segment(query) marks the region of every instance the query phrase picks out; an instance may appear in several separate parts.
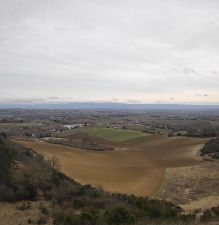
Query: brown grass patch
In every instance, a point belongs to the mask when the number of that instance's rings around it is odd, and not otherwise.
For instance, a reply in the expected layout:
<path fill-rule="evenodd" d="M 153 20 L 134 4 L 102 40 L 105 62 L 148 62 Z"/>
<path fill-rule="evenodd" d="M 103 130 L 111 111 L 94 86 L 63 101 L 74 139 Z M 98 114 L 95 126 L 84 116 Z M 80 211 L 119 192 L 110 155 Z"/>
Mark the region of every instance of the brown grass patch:
<path fill-rule="evenodd" d="M 209 208 L 219 205 L 219 163 L 216 161 L 201 161 L 200 163 L 194 166 L 175 168 L 168 169 L 166 175 L 166 179 L 159 192 L 155 197 L 166 199 L 176 204 L 180 204 L 182 208 L 189 212 L 199 209 L 202 211 Z"/>
<path fill-rule="evenodd" d="M 19 202 L 15 203 L 0 203 L 0 225 L 27 225 L 28 223 L 28 219 L 30 219 L 34 222 L 31 224 L 36 224 L 40 217 L 42 217 L 42 213 L 40 211 L 40 204 L 42 204 L 48 207 L 49 207 L 49 203 L 47 202 L 30 202 L 30 208 L 28 209 L 23 210 L 21 209 L 23 204 L 29 204 L 26 202 Z M 52 218 L 49 216 L 48 215 L 46 225 L 52 225 Z"/>

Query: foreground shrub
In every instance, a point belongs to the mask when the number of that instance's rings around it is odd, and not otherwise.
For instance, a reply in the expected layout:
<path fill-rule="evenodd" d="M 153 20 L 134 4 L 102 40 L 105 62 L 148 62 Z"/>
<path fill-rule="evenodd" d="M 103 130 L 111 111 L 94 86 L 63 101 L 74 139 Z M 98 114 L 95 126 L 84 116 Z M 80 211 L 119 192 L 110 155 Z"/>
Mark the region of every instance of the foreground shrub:
<path fill-rule="evenodd" d="M 45 215 L 48 215 L 49 213 L 48 209 L 46 208 L 48 207 L 42 207 L 41 209 L 41 213 Z"/>
<path fill-rule="evenodd" d="M 203 215 L 200 217 L 200 221 L 205 222 L 209 221 L 213 219 L 213 215 L 211 211 L 212 210 L 206 209 L 208 210 L 204 211 Z"/>
<path fill-rule="evenodd" d="M 59 212 L 54 215 L 54 217 L 53 224 L 56 225 L 81 225 L 79 216 L 77 215 L 72 214 L 63 212 Z"/>
<path fill-rule="evenodd" d="M 73 199 L 73 207 L 76 209 L 80 209 L 85 208 L 90 206 L 91 207 L 99 209 L 104 209 L 106 205 L 106 200 L 98 198 L 92 198 L 83 196 L 81 197 L 77 197 Z"/>
<path fill-rule="evenodd" d="M 13 162 L 15 158 L 15 153 L 8 144 L 2 136 L 2 134 L 0 134 L 0 184 L 8 184 L 6 183 L 10 182 L 11 176 L 11 170 L 13 163 Z"/>
<path fill-rule="evenodd" d="M 34 222 L 32 218 L 28 218 L 27 223 L 29 224 L 33 224 L 33 222 Z"/>
<path fill-rule="evenodd" d="M 97 221 L 98 217 L 90 212 L 82 212 L 80 216 L 80 224 L 83 225 L 93 225 L 97 224 Z"/>
<path fill-rule="evenodd" d="M 35 185 L 31 184 L 15 184 L 13 188 L 13 197 L 14 201 L 25 200 L 31 200 L 31 201 L 35 199 L 37 195 L 37 189 Z"/>
<path fill-rule="evenodd" d="M 219 205 L 216 207 L 212 207 L 211 210 L 214 214 L 214 215 L 219 217 Z"/>
<path fill-rule="evenodd" d="M 191 214 L 183 215 L 185 214 L 181 215 L 180 215 L 178 220 L 181 222 L 186 223 L 188 223 L 196 219 L 196 215 L 195 214 Z"/>
<path fill-rule="evenodd" d="M 29 200 L 31 201 L 35 199 L 37 195 L 37 188 L 32 184 L 14 184 L 11 186 L 0 186 L 0 201 L 7 201 L 11 202 L 23 200 Z"/>
<path fill-rule="evenodd" d="M 112 225 L 129 224 L 133 224 L 134 222 L 134 218 L 125 208 L 121 207 L 115 207 L 117 208 L 113 208 L 106 211 L 104 215 L 106 220 L 106 222 L 108 225 Z"/>

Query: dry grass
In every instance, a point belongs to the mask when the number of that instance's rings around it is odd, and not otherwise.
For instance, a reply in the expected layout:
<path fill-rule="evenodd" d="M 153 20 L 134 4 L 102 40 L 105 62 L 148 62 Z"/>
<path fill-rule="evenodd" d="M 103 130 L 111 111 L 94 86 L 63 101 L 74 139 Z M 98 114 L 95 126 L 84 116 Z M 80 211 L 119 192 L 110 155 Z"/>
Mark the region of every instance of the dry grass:
<path fill-rule="evenodd" d="M 176 204 L 180 204 L 186 211 L 191 212 L 196 209 L 200 209 L 202 211 L 208 208 L 219 205 L 219 163 L 216 161 L 208 162 L 210 161 L 201 161 L 198 165 L 186 167 L 168 169 L 166 176 L 166 180 L 161 189 L 159 193 L 157 193 L 157 197 L 164 198 L 173 202 Z"/>
<path fill-rule="evenodd" d="M 30 208 L 28 209 L 22 210 L 22 205 L 25 204 L 29 204 L 26 202 L 19 202 L 15 203 L 0 203 L 0 225 L 27 225 L 28 223 L 28 219 L 30 219 L 34 222 L 31 224 L 37 224 L 39 218 L 43 216 L 40 210 L 40 204 L 42 204 L 42 202 L 30 202 Z M 47 220 L 46 225 L 52 225 L 52 219 L 50 216 L 46 216 Z M 48 206 L 48 202 L 43 202 L 44 205 Z"/>

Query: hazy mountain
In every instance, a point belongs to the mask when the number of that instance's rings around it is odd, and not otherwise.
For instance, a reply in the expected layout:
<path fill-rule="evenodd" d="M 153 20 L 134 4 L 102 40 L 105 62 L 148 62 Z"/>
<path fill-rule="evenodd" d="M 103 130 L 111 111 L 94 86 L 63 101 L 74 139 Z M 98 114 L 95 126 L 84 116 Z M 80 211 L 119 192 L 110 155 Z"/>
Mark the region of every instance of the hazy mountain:
<path fill-rule="evenodd" d="M 114 103 L 91 103 L 87 102 L 83 103 L 80 103 L 76 102 L 78 103 L 47 103 L 25 104 L 0 104 L 0 109 L 11 109 L 15 108 L 24 109 L 99 109 L 106 110 L 104 109 L 110 110 L 108 109 L 119 110 L 171 110 L 212 110 L 219 109 L 219 105 L 194 105 L 172 104 L 136 104 Z"/>

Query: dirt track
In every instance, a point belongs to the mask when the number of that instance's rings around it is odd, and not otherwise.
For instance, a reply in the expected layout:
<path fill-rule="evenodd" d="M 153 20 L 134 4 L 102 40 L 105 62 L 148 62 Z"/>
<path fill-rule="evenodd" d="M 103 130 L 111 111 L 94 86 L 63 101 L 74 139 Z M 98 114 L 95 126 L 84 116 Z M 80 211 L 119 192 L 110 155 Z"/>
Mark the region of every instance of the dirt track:
<path fill-rule="evenodd" d="M 156 192 L 160 187 L 163 181 L 165 173 L 165 169 L 169 168 L 194 165 L 200 163 L 193 158 L 197 150 L 207 141 L 203 139 L 185 138 L 186 137 L 169 138 L 165 136 L 152 136 L 150 137 L 136 139 L 130 142 L 124 143 L 124 148 L 129 150 L 122 150 L 99 152 L 80 150 L 60 145 L 42 142 L 24 141 L 17 141 L 17 142 L 33 149 L 47 157 L 55 156 L 60 160 L 61 166 L 61 170 L 68 176 L 83 184 L 90 184 L 97 187 L 102 187 L 106 190 L 113 192 L 118 192 L 146 196 L 150 196 Z"/>

